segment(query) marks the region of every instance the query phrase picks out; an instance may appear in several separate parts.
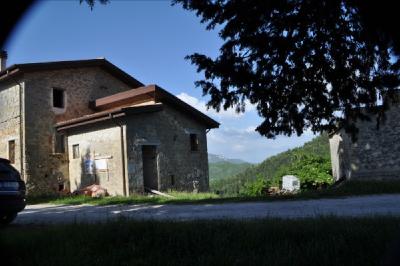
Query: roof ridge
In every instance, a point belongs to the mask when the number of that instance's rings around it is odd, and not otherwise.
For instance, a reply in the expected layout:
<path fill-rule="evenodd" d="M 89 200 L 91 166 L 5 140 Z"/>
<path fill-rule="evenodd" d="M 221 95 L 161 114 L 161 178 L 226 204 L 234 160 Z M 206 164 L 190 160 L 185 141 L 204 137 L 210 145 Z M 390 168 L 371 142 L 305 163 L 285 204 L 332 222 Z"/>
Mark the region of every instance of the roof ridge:
<path fill-rule="evenodd" d="M 105 70 L 112 74 L 119 79 L 129 85 L 133 87 L 140 87 L 145 85 L 137 80 L 129 74 L 110 62 L 104 58 L 96 58 L 94 59 L 68 60 L 62 61 L 54 61 L 42 62 L 30 63 L 14 64 L 8 67 L 0 72 L 0 81 L 6 79 L 11 76 L 15 75 L 21 72 L 26 72 L 46 70 L 54 70 L 66 68 L 72 68 L 95 67 L 101 67 Z"/>

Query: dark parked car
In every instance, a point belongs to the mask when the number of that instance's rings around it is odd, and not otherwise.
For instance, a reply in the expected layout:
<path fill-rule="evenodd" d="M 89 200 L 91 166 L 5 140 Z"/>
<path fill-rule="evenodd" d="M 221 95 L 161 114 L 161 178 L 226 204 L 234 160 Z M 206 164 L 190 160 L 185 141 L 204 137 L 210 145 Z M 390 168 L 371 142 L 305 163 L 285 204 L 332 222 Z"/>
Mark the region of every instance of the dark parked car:
<path fill-rule="evenodd" d="M 25 191 L 26 190 L 24 181 L 21 178 L 19 173 L 10 163 L 7 159 L 0 158 L 0 224 L 7 224 L 13 221 L 16 217 L 18 212 L 22 211 L 25 207 L 26 204 Z"/>

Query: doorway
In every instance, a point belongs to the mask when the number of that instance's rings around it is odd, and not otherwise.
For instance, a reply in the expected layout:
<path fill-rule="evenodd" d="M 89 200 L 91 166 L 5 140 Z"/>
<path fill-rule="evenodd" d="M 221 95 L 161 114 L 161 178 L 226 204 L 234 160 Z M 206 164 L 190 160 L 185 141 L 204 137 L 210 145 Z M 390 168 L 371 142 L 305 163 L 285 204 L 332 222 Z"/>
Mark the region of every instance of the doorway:
<path fill-rule="evenodd" d="M 143 145 L 142 148 L 143 168 L 143 172 L 144 186 L 145 190 L 149 189 L 158 190 L 158 181 L 157 160 L 157 153 L 156 146 L 154 145 Z"/>

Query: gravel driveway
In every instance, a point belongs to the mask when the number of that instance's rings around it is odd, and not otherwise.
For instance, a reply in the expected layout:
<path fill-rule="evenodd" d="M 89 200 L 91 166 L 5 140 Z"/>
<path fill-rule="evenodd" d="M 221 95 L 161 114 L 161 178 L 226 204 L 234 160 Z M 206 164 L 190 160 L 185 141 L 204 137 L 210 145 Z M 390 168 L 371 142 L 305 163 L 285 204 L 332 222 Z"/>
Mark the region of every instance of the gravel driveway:
<path fill-rule="evenodd" d="M 16 224 L 43 224 L 60 223 L 83 222 L 95 222 L 106 221 L 121 217 L 132 219 L 183 220 L 206 219 L 237 219 L 260 218 L 274 217 L 285 218 L 294 218 L 311 217 L 331 215 L 342 216 L 360 216 L 389 215 L 400 216 L 400 194 L 392 194 L 390 195 L 374 195 L 332 199 L 304 200 L 289 201 L 257 202 L 212 204 L 174 205 L 170 204 L 166 205 L 150 205 L 146 204 L 128 205 L 95 206 L 87 205 L 80 205 L 76 206 L 68 205 L 52 205 L 48 204 L 28 205 L 23 212 L 19 213 L 18 218 L 13 222 Z"/>

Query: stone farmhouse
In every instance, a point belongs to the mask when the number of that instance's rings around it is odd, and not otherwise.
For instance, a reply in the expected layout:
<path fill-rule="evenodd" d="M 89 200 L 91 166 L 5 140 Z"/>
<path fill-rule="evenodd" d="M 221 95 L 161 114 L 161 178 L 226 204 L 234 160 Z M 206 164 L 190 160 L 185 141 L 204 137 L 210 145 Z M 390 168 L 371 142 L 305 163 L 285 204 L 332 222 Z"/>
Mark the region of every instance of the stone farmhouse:
<path fill-rule="evenodd" d="M 376 118 L 372 115 L 370 121 L 358 121 L 356 125 L 359 130 L 356 141 L 352 141 L 351 136 L 342 130 L 330 135 L 330 147 L 332 166 L 332 172 L 335 180 L 350 179 L 368 180 L 369 179 L 391 179 L 400 177 L 400 104 L 392 103 L 389 109 L 386 113 L 386 119 L 380 125 L 379 130 L 377 129 Z"/>
<path fill-rule="evenodd" d="M 209 185 L 206 133 L 211 129 L 219 127 L 219 123 L 182 101 L 157 85 L 146 86 L 105 59 L 99 59 L 20 64 L 6 67 L 7 54 L 2 52 L 0 58 L 0 157 L 8 158 L 21 173 L 30 194 L 48 194 L 66 190 L 71 192 L 91 184 L 98 184 L 106 188 L 111 195 L 130 195 L 136 193 L 142 193 L 147 189 L 163 190 L 208 191 Z"/>

